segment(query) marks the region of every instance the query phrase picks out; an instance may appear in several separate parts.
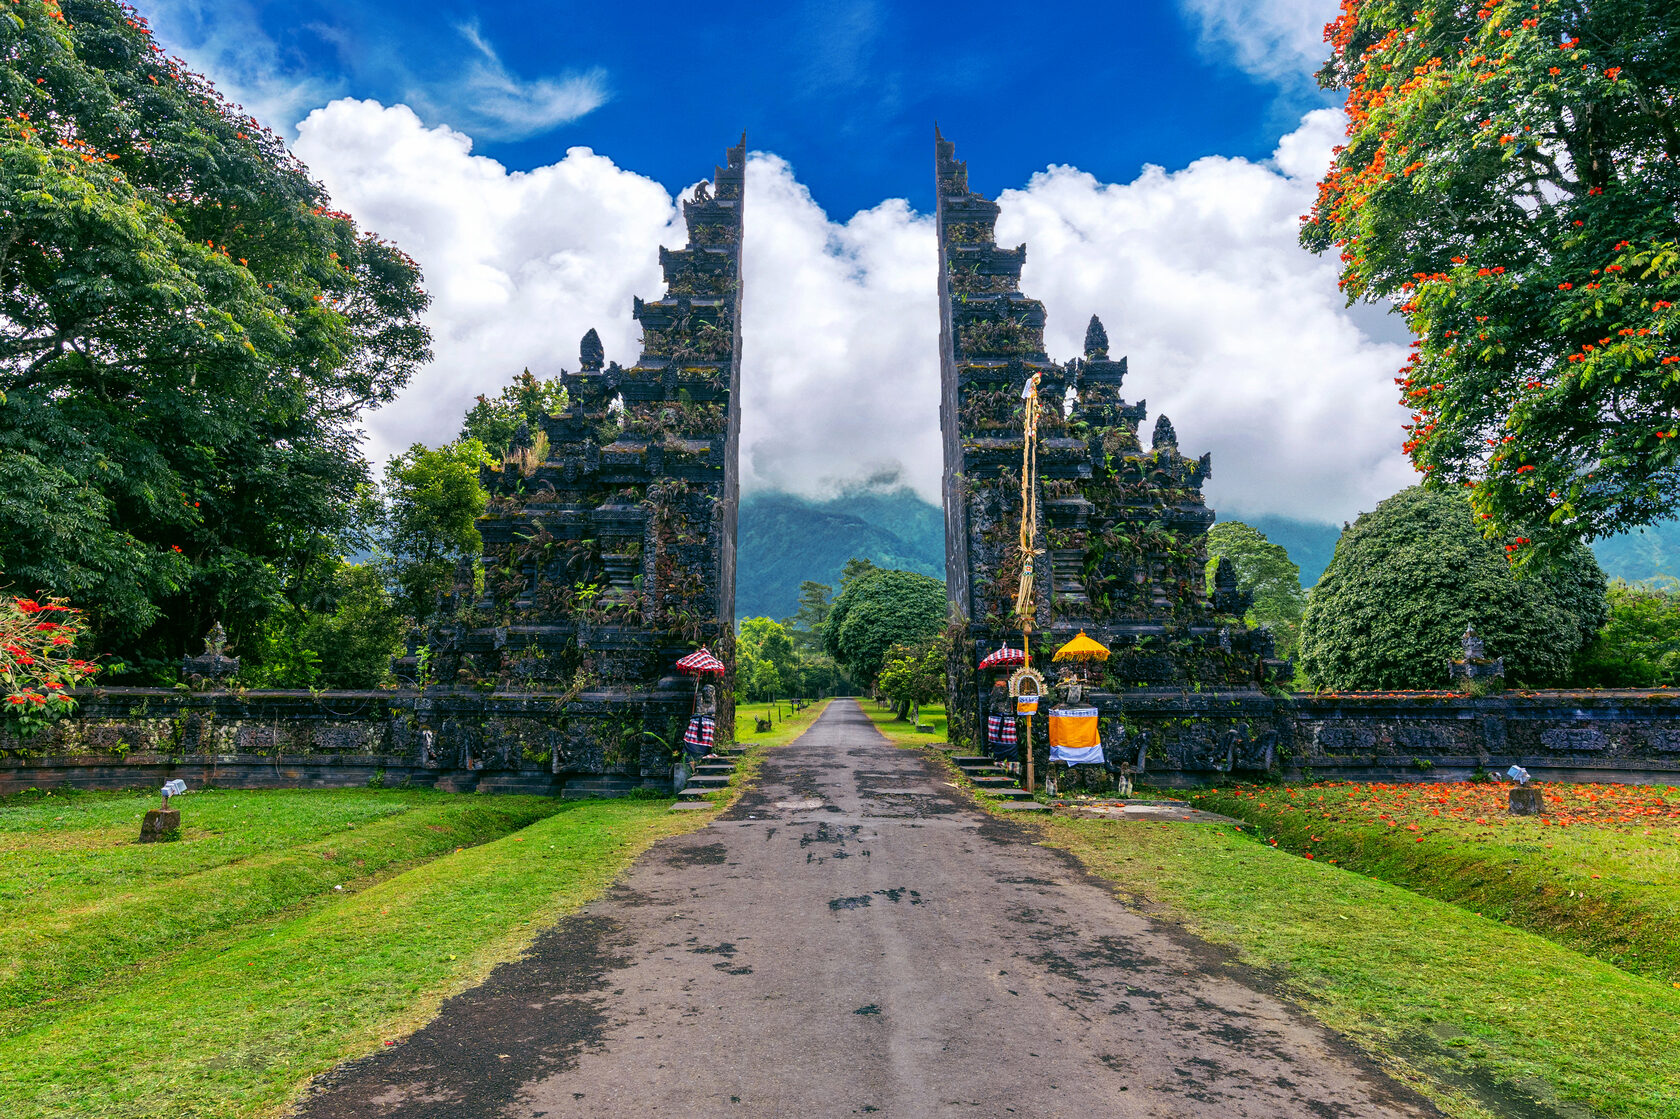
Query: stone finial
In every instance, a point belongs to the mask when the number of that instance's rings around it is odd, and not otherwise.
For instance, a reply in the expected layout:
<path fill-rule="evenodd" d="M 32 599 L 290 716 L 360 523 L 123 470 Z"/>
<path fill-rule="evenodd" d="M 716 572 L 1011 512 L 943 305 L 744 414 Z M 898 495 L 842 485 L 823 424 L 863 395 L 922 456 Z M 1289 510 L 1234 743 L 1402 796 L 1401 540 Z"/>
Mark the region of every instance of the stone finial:
<path fill-rule="evenodd" d="M 604 347 L 595 329 L 591 327 L 583 337 L 580 344 L 580 364 L 583 371 L 599 371 L 603 368 L 605 357 Z"/>
<path fill-rule="evenodd" d="M 1211 600 L 1214 609 L 1219 613 L 1241 617 L 1252 604 L 1252 596 L 1239 588 L 1236 568 L 1228 556 L 1219 556 L 1215 567 Z"/>
<path fill-rule="evenodd" d="M 1157 451 L 1168 448 L 1177 449 L 1177 443 L 1176 432 L 1169 418 L 1164 414 L 1158 417 L 1153 431 L 1152 442 L 1152 449 Z"/>
<path fill-rule="evenodd" d="M 1106 332 L 1098 316 L 1093 313 L 1087 328 L 1084 345 L 1084 356 L 1088 359 L 1107 360 L 1109 343 Z"/>
<path fill-rule="evenodd" d="M 183 657 L 182 671 L 192 686 L 201 689 L 208 687 L 221 679 L 236 674 L 240 667 L 240 658 L 224 655 L 227 638 L 225 632 L 219 622 L 214 623 L 206 636 L 204 652 L 195 657 Z"/>
<path fill-rule="evenodd" d="M 1223 592 L 1234 591 L 1237 587 L 1237 577 L 1234 565 L 1228 557 L 1220 556 L 1217 561 L 1215 572 L 1215 585 L 1216 589 Z"/>
<path fill-rule="evenodd" d="M 1483 643 L 1471 623 L 1467 628 L 1461 640 L 1465 661 L 1477 661 L 1485 659 L 1485 652 Z"/>
<path fill-rule="evenodd" d="M 511 449 L 516 452 L 527 450 L 533 446 L 533 438 L 528 421 L 522 418 L 511 437 Z"/>

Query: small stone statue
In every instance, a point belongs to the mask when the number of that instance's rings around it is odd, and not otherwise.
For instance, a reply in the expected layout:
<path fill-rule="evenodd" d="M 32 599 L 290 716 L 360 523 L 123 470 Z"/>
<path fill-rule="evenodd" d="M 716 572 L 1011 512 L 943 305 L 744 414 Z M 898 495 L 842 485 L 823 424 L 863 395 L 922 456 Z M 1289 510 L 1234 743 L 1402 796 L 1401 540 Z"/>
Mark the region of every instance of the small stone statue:
<path fill-rule="evenodd" d="M 1485 652 L 1483 642 L 1474 630 L 1473 624 L 1469 624 L 1461 640 L 1465 660 L 1480 660 L 1485 659 Z"/>
<path fill-rule="evenodd" d="M 715 716 L 717 708 L 715 686 L 711 684 L 706 684 L 702 686 L 695 711 L 697 715 Z"/>
<path fill-rule="evenodd" d="M 1084 698 L 1085 684 L 1076 671 L 1070 669 L 1064 671 L 1059 678 L 1056 686 L 1060 699 L 1058 706 L 1074 707 L 1081 706 Z"/>
<path fill-rule="evenodd" d="M 218 620 L 205 637 L 205 649 L 199 656 L 183 658 L 182 670 L 193 690 L 204 690 L 212 686 L 219 680 L 236 674 L 241 666 L 239 658 L 225 655 L 224 651 L 227 641 L 225 632 Z"/>
<path fill-rule="evenodd" d="M 1449 677 L 1459 685 L 1461 691 L 1474 695 L 1500 690 L 1504 683 L 1503 658 L 1488 658 L 1482 641 L 1472 625 L 1468 626 L 1461 640 L 1464 657 L 1449 661 Z"/>

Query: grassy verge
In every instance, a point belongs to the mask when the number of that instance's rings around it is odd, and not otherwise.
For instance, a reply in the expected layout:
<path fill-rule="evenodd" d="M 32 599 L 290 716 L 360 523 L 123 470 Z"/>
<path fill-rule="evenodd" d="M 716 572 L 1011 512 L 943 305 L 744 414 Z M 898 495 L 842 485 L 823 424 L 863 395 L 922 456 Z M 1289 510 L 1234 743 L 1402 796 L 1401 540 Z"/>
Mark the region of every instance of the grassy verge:
<path fill-rule="evenodd" d="M 1315 860 L 1296 857 L 1225 825 L 1123 823 L 1060 818 L 1045 824 L 1045 837 L 1124 889 L 1157 904 L 1199 936 L 1234 949 L 1244 961 L 1279 974 L 1285 992 L 1320 1019 L 1358 1041 L 1393 1072 L 1435 1099 L 1450 1115 L 1467 1119 L 1537 1114 L 1532 1103 L 1631 1119 L 1680 1118 L 1680 992 L 1668 983 L 1641 977 L 1470 911 Z"/>
<path fill-rule="evenodd" d="M 1309 787 L 1241 786 L 1201 791 L 1189 798 L 1194 805 L 1252 822 L 1267 842 L 1303 856 L 1340 865 L 1538 933 L 1562 945 L 1663 982 L 1680 982 L 1680 796 L 1662 786 L 1543 786 L 1549 812 L 1543 817 L 1512 817 L 1505 810 L 1509 786 L 1463 783 L 1404 785 L 1329 783 Z"/>
<path fill-rule="evenodd" d="M 78 896 L 72 902 L 10 914 L 0 928 L 0 1036 L 8 1035 L 87 996 L 83 989 L 158 952 L 179 950 L 207 934 L 269 916 L 313 897 L 355 888 L 399 868 L 504 836 L 557 811 L 557 800 L 527 797 L 451 797 L 448 793 L 409 797 L 406 812 L 335 832 L 328 837 L 161 880 L 142 874 L 92 900 Z M 246 803 L 265 804 L 284 817 L 319 808 L 325 817 L 342 819 L 341 806 L 360 791 L 268 791 Z M 193 864 L 174 849 L 193 847 L 197 822 L 177 844 L 134 845 L 132 821 L 125 821 L 121 833 L 128 846 L 156 854 L 160 865 Z M 183 811 L 196 817 L 216 800 L 208 794 Z M 278 837 L 254 821 L 249 830 L 278 843 Z M 59 850 L 55 860 L 78 861 L 73 854 Z M 284 829 L 299 839 L 300 829 Z"/>
<path fill-rule="evenodd" d="M 897 720 L 894 708 L 882 706 L 867 697 L 861 697 L 857 700 L 870 720 L 880 732 L 896 745 L 902 747 L 932 746 L 942 749 L 946 743 L 946 713 L 943 705 L 924 705 L 920 712 L 921 722 L 935 727 L 932 733 L 918 732 L 909 720 Z"/>
<path fill-rule="evenodd" d="M 11 1119 L 58 1117 L 268 1116 L 278 1114 L 310 1078 L 344 1060 L 363 1055 L 428 1021 L 444 997 L 479 981 L 495 963 L 517 956 L 542 927 L 591 899 L 654 840 L 704 824 L 711 814 L 670 815 L 665 801 L 617 800 L 555 803 L 555 813 L 511 835 L 434 859 L 355 893 L 312 898 L 296 910 L 212 934 L 176 953 L 157 956 L 101 989 L 99 996 L 0 1042 L 0 1109 Z"/>
<path fill-rule="evenodd" d="M 421 805 L 447 801 L 451 795 L 423 790 L 211 790 L 196 791 L 175 801 L 183 816 L 180 842 L 155 845 L 136 844 L 141 816 L 159 803 L 155 792 L 59 790 L 10 796 L 0 808 L 0 909 L 9 921 L 36 910 L 49 911 L 316 840 L 346 829 L 399 815 Z"/>

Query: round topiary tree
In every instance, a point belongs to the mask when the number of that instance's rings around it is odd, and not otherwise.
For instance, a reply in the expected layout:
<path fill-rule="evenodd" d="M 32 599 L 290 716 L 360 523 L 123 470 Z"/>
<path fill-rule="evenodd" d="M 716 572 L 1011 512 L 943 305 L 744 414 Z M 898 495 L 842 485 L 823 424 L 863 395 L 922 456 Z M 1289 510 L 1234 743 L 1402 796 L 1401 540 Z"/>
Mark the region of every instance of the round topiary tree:
<path fill-rule="evenodd" d="M 848 584 L 834 603 L 824 627 L 825 648 L 839 662 L 843 664 L 859 679 L 874 681 L 889 651 L 897 644 L 913 645 L 938 635 L 945 628 L 947 609 L 945 586 L 940 580 L 904 570 L 872 570 Z"/>
<path fill-rule="evenodd" d="M 1459 495 L 1412 487 L 1388 498 L 1342 533 L 1329 566 L 1309 597 L 1300 633 L 1299 668 L 1305 680 L 1320 688 L 1351 690 L 1446 687 L 1448 659 L 1461 655 L 1460 639 L 1469 624 L 1482 636 L 1489 656 L 1503 657 L 1509 682 L 1534 686 L 1565 683 L 1573 657 L 1597 632 L 1607 617 L 1606 579 L 1589 549 L 1577 543 L 1549 566 L 1515 578 L 1502 547 L 1480 535 L 1469 503 Z"/>

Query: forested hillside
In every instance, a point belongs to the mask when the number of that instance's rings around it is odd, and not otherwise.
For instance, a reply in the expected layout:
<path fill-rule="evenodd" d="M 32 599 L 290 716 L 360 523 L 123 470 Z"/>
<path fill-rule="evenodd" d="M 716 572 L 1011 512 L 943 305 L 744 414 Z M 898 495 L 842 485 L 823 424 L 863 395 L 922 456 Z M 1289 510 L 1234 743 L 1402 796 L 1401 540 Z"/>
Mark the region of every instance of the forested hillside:
<path fill-rule="evenodd" d="M 821 502 L 775 491 L 746 495 L 741 502 L 738 542 L 737 616 L 784 618 L 798 610 L 798 585 L 808 579 L 837 586 L 841 569 L 853 556 L 868 559 L 879 567 L 906 570 L 944 579 L 943 512 L 906 488 L 887 491 L 860 491 Z"/>

